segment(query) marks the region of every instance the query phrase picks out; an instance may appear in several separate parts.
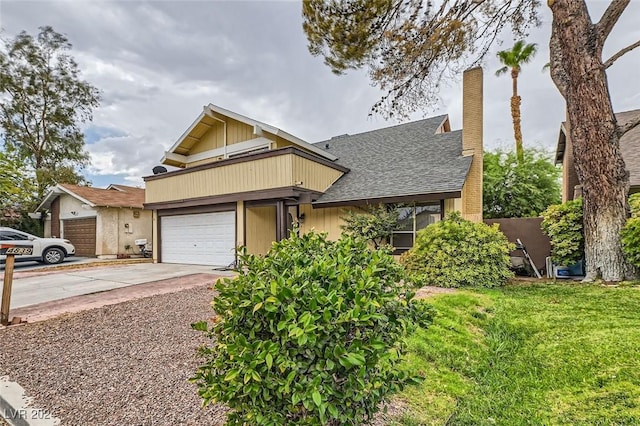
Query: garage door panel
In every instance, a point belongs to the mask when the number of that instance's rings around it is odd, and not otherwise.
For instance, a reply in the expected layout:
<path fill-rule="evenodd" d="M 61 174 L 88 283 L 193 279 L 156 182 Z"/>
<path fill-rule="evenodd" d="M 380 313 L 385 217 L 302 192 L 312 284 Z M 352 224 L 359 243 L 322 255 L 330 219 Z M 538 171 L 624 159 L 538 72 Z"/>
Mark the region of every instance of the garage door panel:
<path fill-rule="evenodd" d="M 96 217 L 91 218 L 77 219 L 67 220 L 63 220 L 63 232 L 64 238 L 69 240 L 75 247 L 77 256 L 87 256 L 91 257 L 96 255 Z"/>
<path fill-rule="evenodd" d="M 227 266 L 235 261 L 235 211 L 223 212 L 169 216 L 161 217 L 161 257 L 163 263 L 176 263 L 197 264 L 217 266 Z"/>

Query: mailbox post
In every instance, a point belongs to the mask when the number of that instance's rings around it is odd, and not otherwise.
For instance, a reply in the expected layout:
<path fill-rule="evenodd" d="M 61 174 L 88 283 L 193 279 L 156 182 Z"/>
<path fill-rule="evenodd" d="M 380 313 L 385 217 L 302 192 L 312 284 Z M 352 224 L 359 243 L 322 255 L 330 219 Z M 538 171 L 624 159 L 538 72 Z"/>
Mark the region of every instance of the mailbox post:
<path fill-rule="evenodd" d="M 0 324 L 7 326 L 9 323 L 9 314 L 13 275 L 15 259 L 15 255 L 31 255 L 33 248 L 29 246 L 11 245 L 0 245 L 0 254 L 6 255 L 2 297 L 0 307 Z"/>

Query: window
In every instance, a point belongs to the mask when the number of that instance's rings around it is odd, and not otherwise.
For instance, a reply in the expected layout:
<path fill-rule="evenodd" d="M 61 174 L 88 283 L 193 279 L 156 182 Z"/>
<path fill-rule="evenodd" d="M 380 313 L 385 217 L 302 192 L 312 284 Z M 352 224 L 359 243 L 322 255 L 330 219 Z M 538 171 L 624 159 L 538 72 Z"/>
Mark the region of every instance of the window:
<path fill-rule="evenodd" d="M 16 240 L 22 241 L 29 240 L 29 236 L 25 234 L 20 233 L 11 231 L 4 231 L 0 232 L 0 240 L 5 241 L 18 241 Z"/>
<path fill-rule="evenodd" d="M 417 205 L 399 208 L 399 221 L 396 230 L 393 231 L 391 243 L 395 249 L 394 254 L 400 254 L 410 249 L 414 244 L 416 232 L 427 226 L 440 220 L 441 215 L 440 204 L 430 204 L 428 205 Z"/>

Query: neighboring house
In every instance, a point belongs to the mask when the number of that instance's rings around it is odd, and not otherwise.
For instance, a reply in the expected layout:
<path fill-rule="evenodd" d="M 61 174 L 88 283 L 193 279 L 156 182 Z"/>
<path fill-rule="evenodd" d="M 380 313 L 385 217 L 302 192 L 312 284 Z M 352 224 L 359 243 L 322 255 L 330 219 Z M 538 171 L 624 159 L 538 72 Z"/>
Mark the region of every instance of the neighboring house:
<path fill-rule="evenodd" d="M 562 186 L 562 198 L 563 202 L 576 198 L 576 189 L 580 194 L 580 186 L 574 163 L 574 159 L 571 141 L 567 122 L 563 122 L 561 126 L 556 150 L 555 163 L 563 165 Z M 620 139 L 620 147 L 626 167 L 630 174 L 630 193 L 640 192 L 640 126 L 637 126 L 624 134 Z M 640 115 L 640 109 L 628 111 L 615 114 L 618 124 L 623 126 L 633 120 L 637 120 Z"/>
<path fill-rule="evenodd" d="M 353 209 L 369 204 L 404 202 L 408 207 L 402 211 L 401 223 L 392 241 L 399 252 L 412 247 L 416 231 L 441 218 L 446 212 L 457 210 L 473 221 L 482 221 L 482 68 L 465 71 L 463 86 L 463 130 L 451 132 L 448 116 L 444 115 L 354 135 L 343 135 L 313 145 L 275 127 L 209 104 L 163 157 L 162 163 L 182 169 L 146 177 L 146 208 L 154 210 L 153 254 L 156 261 L 227 266 L 235 262 L 235 246 L 246 246 L 248 253 L 265 254 L 273 242 L 286 238 L 294 222 L 299 223 L 301 233 L 314 229 L 325 232 L 334 239 L 340 236 L 343 209 Z"/>
<path fill-rule="evenodd" d="M 144 189 L 121 185 L 111 185 L 105 189 L 67 184 L 60 184 L 51 189 L 36 211 L 50 210 L 50 214 L 45 224 L 45 237 L 60 237 L 70 240 L 75 246 L 77 256 L 96 256 L 102 258 L 114 258 L 119 254 L 136 254 L 140 251 L 134 244 L 135 239 L 147 239 L 151 243 L 152 231 L 152 211 L 143 210 L 145 195 Z"/>

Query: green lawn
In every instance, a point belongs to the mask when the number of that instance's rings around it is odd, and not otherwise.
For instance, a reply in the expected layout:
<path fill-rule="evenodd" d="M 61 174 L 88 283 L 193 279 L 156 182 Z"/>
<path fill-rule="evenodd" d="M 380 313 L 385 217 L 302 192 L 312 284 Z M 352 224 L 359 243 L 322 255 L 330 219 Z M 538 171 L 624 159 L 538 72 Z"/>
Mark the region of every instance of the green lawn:
<path fill-rule="evenodd" d="M 615 288 L 574 284 L 512 285 L 499 290 L 465 291 L 435 297 L 429 301 L 437 308 L 438 316 L 429 330 L 421 330 L 409 339 L 410 355 L 406 366 L 419 372 L 426 378 L 422 384 L 408 388 L 398 399 L 407 406 L 408 413 L 398 420 L 399 425 L 561 425 L 640 425 L 640 288 L 627 286 Z"/>

